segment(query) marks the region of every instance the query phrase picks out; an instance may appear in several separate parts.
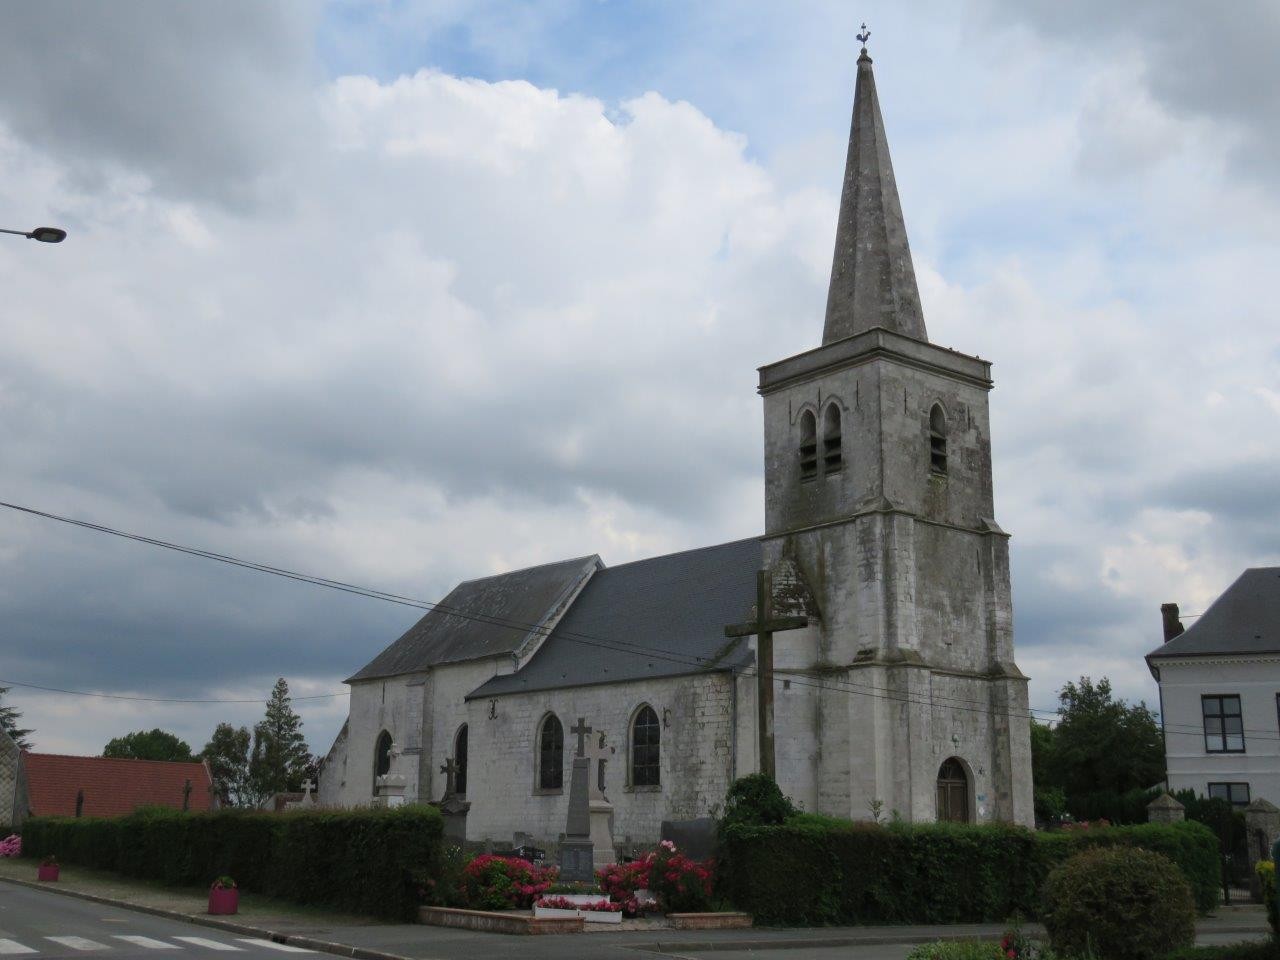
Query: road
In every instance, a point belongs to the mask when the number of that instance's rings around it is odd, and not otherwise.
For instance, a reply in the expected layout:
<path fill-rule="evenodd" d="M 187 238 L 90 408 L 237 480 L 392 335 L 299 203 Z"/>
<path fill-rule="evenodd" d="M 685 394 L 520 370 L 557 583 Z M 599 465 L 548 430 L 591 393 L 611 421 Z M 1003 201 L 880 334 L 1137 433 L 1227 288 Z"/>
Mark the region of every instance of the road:
<path fill-rule="evenodd" d="M 0 960 L 96 960 L 163 960 L 167 956 L 175 960 L 287 960 L 284 954 L 309 954 L 318 960 L 326 956 L 295 947 L 241 937 L 220 930 L 112 907 L 4 883 L 0 887 Z"/>

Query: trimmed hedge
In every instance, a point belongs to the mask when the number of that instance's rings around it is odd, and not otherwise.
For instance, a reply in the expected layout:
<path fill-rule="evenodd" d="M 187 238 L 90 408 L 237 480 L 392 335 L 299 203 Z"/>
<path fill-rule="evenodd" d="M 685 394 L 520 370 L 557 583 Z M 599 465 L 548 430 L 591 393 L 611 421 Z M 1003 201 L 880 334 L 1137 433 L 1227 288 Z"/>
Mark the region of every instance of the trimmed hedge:
<path fill-rule="evenodd" d="M 1198 909 L 1204 913 L 1216 906 L 1219 888 L 1218 842 L 1210 830 L 1197 823 L 1100 828 L 1059 833 L 1038 833 L 1010 825 L 896 824 L 885 826 L 800 816 L 782 826 L 734 826 L 724 832 L 724 889 L 735 906 L 754 915 L 758 923 L 776 925 L 884 923 L 942 924 L 972 922 L 1002 922 L 1016 914 L 1034 918 L 1039 910 L 1039 890 L 1050 869 L 1076 852 L 1091 846 L 1130 845 L 1161 853 L 1173 860 L 1191 885 Z"/>
<path fill-rule="evenodd" d="M 184 813 L 161 808 L 141 810 L 123 818 L 30 818 L 23 825 L 23 854 L 26 858 L 56 855 L 60 862 L 114 871 L 171 885 L 204 886 L 220 875 L 231 875 L 243 889 L 289 900 L 391 919 L 410 920 L 439 873 L 443 823 L 439 812 L 429 806 L 406 806 L 391 810 L 273 813 L 234 811 Z"/>

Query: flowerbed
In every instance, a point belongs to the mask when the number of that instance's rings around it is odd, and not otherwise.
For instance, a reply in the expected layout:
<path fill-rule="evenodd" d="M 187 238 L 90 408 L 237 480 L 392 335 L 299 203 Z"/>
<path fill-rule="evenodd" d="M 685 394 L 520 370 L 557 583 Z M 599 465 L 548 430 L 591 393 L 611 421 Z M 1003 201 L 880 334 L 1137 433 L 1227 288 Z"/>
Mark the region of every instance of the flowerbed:
<path fill-rule="evenodd" d="M 496 910 L 528 908 L 547 891 L 558 875 L 558 867 L 538 867 L 526 860 L 514 857 L 486 854 L 475 858 L 464 867 L 462 873 L 462 888 L 465 902 L 471 909 Z"/>
<path fill-rule="evenodd" d="M 603 899 L 591 901 L 578 900 L 563 896 L 548 896 L 536 901 L 536 906 L 553 909 L 568 910 L 577 910 L 589 912 L 622 912 L 622 904 Z"/>
<path fill-rule="evenodd" d="M 623 906 L 624 912 L 634 915 L 652 906 L 655 902 L 644 900 L 640 892 L 648 890 L 653 894 L 660 909 L 666 912 L 703 912 L 710 908 L 714 863 L 695 861 L 679 852 L 673 842 L 663 840 L 658 847 L 632 863 L 612 865 L 596 872 L 601 888 Z"/>

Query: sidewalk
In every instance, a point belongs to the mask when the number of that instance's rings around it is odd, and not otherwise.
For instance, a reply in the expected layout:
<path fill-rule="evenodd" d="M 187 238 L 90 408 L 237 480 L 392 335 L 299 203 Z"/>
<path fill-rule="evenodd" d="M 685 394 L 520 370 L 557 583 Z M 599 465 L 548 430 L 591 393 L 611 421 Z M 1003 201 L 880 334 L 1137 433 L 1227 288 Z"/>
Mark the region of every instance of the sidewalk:
<path fill-rule="evenodd" d="M 78 867 L 63 867 L 59 883 L 38 885 L 53 894 L 80 894 L 123 906 L 206 924 L 251 931 L 251 935 L 365 960 L 499 960 L 517 953 L 531 960 L 570 957 L 591 960 L 636 960 L 638 954 L 652 953 L 670 955 L 861 947 L 869 952 L 881 945 L 901 945 L 904 956 L 908 945 L 943 939 L 995 939 L 1005 930 L 1005 924 L 883 926 L 703 931 L 658 930 L 600 933 L 588 935 L 516 937 L 409 924 L 392 924 L 283 903 L 251 894 L 242 894 L 240 914 L 227 923 L 205 915 L 207 891 L 169 888 Z M 1268 928 L 1263 908 L 1250 904 L 1220 908 L 1218 913 L 1197 922 L 1198 941 L 1222 943 L 1265 936 Z M 34 861 L 0 859 L 0 880 L 31 882 L 35 873 Z M 1027 924 L 1027 933 L 1040 933 L 1039 925 Z"/>

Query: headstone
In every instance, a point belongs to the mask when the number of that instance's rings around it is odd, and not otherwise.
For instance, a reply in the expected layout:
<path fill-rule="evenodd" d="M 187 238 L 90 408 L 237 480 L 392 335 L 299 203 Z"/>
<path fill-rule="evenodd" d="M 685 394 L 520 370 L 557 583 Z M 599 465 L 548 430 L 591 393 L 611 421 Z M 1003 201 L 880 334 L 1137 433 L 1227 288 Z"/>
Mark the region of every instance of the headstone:
<path fill-rule="evenodd" d="M 1280 809 L 1264 798 L 1257 798 L 1245 808 L 1244 815 L 1252 891 L 1255 902 L 1261 902 L 1262 894 L 1260 883 L 1255 869 L 1258 862 L 1270 858 L 1272 845 L 1280 838 Z"/>
<path fill-rule="evenodd" d="M 446 784 L 444 796 L 435 804 L 442 814 L 444 821 L 443 836 L 448 840 L 461 844 L 466 838 L 466 819 L 471 804 L 456 793 L 457 764 L 453 758 L 446 758 L 445 762 L 439 770 L 446 775 Z"/>
<path fill-rule="evenodd" d="M 1171 823 L 1183 821 L 1185 816 L 1185 807 L 1166 791 L 1152 801 L 1147 805 L 1148 821 L 1152 823 Z"/>
<path fill-rule="evenodd" d="M 407 779 L 400 770 L 400 765 L 399 761 L 402 751 L 396 743 L 392 743 L 390 750 L 390 765 L 387 773 L 377 777 L 375 781 L 376 796 L 378 805 L 388 807 L 397 807 L 406 803 Z"/>
<path fill-rule="evenodd" d="M 586 725 L 585 718 L 579 717 L 576 725 L 570 728 L 570 733 L 578 737 L 577 754 L 573 759 L 565 836 L 560 845 L 560 878 L 567 881 L 591 881 L 593 877 L 593 844 L 591 835 L 590 788 L 591 759 L 586 755 L 585 737 L 592 732 L 592 728 Z"/>
<path fill-rule="evenodd" d="M 678 851 L 695 860 L 707 860 L 715 854 L 716 842 L 716 821 L 709 817 L 675 821 L 662 821 L 660 829 L 660 838 L 675 844 Z"/>
<path fill-rule="evenodd" d="M 607 758 L 611 752 L 606 745 L 605 734 L 601 731 L 590 758 L 596 763 L 596 775 L 591 778 L 591 788 L 589 800 L 590 836 L 593 845 L 592 864 L 594 870 L 599 870 L 616 862 L 612 833 L 613 807 L 605 794 L 605 777 Z"/>
<path fill-rule="evenodd" d="M 303 796 L 297 805 L 304 808 L 309 808 L 314 807 L 316 803 L 313 793 L 315 785 L 309 778 L 302 783 Z"/>

